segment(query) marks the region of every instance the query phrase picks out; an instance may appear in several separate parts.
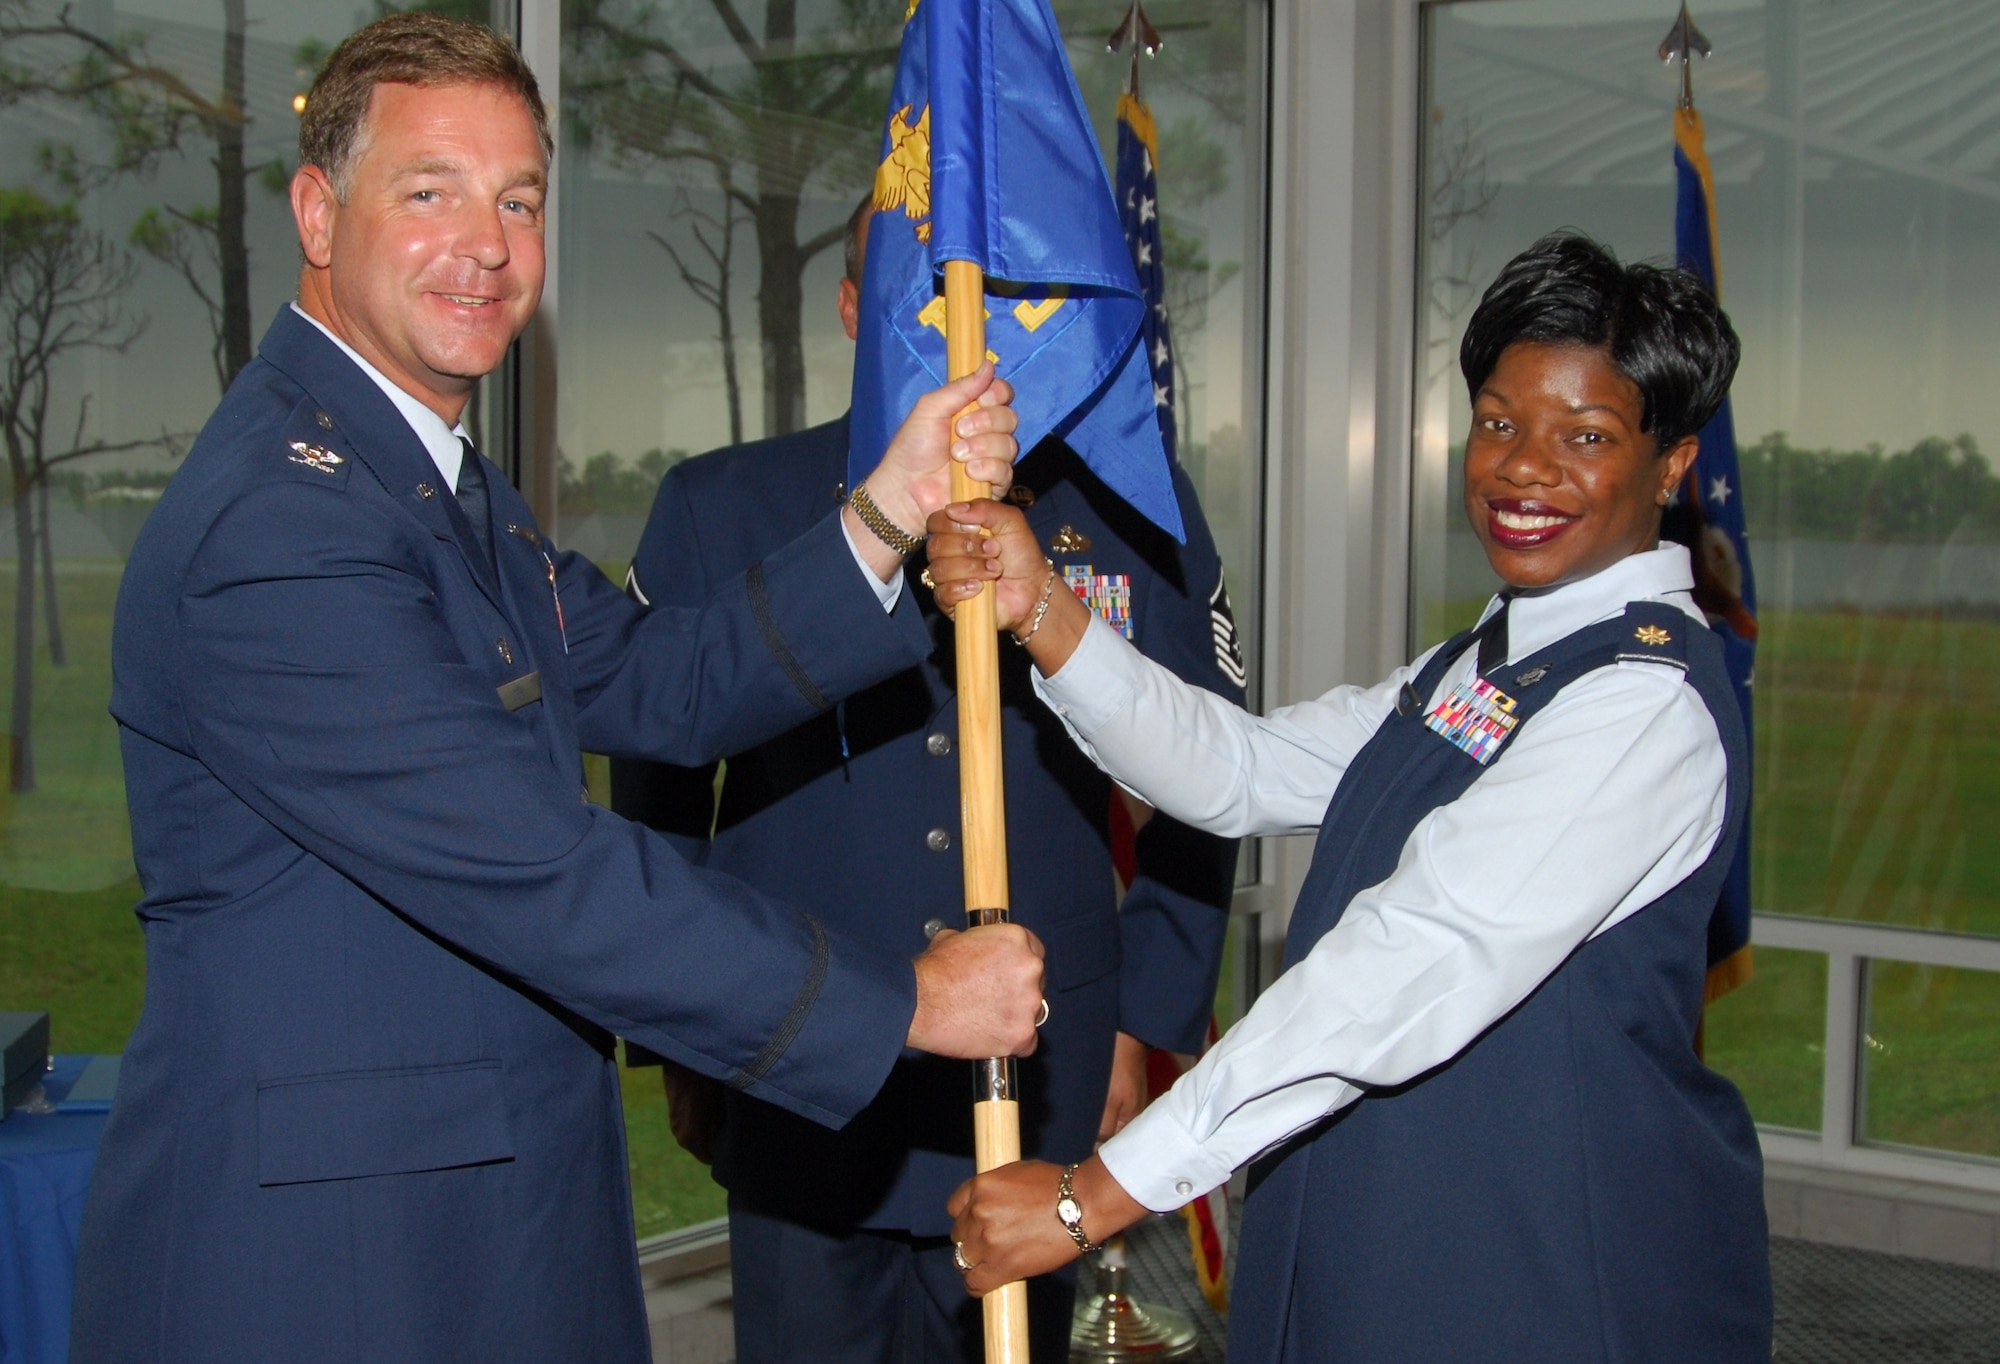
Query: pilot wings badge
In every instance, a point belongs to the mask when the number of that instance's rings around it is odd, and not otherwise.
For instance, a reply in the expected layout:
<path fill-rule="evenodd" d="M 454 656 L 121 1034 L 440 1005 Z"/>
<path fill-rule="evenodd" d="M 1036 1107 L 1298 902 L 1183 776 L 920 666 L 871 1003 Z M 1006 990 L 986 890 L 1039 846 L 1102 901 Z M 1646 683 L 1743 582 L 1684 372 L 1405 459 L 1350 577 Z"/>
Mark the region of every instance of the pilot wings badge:
<path fill-rule="evenodd" d="M 288 457 L 291 461 L 324 473 L 334 473 L 345 461 L 343 457 L 324 447 L 298 441 L 288 442 L 291 453 Z"/>
<path fill-rule="evenodd" d="M 911 106 L 906 105 L 891 116 L 888 128 L 889 153 L 878 166 L 874 182 L 873 203 L 878 212 L 902 207 L 906 218 L 916 221 L 915 234 L 919 242 L 928 242 L 931 234 L 930 213 L 930 108 L 926 105 L 914 126 L 907 121 Z"/>

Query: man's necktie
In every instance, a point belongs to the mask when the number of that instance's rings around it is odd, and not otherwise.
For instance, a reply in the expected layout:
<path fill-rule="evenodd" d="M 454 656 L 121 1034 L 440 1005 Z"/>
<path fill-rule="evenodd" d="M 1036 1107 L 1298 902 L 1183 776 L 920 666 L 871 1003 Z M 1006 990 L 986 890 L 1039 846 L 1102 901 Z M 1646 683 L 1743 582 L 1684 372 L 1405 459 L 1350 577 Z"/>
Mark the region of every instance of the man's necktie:
<path fill-rule="evenodd" d="M 479 455 L 469 440 L 461 436 L 463 452 L 458 478 L 456 493 L 461 509 L 470 523 L 480 551 L 488 568 L 497 572 L 491 537 L 488 487 Z"/>
<path fill-rule="evenodd" d="M 1500 608 L 1477 629 L 1475 637 L 1478 641 L 1477 669 L 1479 677 L 1488 677 L 1507 661 L 1509 649 L 1508 614 L 1512 597 L 1511 591 L 1500 594 Z"/>

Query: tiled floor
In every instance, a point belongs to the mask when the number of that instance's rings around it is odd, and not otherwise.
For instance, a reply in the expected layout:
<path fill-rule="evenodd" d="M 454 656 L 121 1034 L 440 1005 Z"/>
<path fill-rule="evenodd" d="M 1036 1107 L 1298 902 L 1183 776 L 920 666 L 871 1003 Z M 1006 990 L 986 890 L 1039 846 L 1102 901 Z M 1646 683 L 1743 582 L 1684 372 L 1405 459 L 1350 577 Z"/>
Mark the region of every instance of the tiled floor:
<path fill-rule="evenodd" d="M 665 1283 L 647 1282 L 646 1301 L 654 1364 L 733 1364 L 734 1352 L 730 1272 L 726 1263 L 719 1268 Z"/>
<path fill-rule="evenodd" d="M 1776 1364 L 1996 1364 L 2000 1359 L 2000 1272 L 1781 1237 L 1770 1242 L 1776 1298 Z M 727 1364 L 733 1357 L 727 1267 L 648 1289 L 656 1364 Z M 1128 1258 L 1136 1299 L 1175 1306 L 1193 1317 L 1202 1336 L 1189 1364 L 1222 1364 L 1223 1327 L 1194 1287 L 1179 1218 L 1150 1220 L 1128 1236 Z"/>
<path fill-rule="evenodd" d="M 1980 1268 L 2000 1269 L 2000 1196 L 1918 1182 L 1806 1167 L 1767 1160 L 1765 1190 L 1772 1235 Z"/>

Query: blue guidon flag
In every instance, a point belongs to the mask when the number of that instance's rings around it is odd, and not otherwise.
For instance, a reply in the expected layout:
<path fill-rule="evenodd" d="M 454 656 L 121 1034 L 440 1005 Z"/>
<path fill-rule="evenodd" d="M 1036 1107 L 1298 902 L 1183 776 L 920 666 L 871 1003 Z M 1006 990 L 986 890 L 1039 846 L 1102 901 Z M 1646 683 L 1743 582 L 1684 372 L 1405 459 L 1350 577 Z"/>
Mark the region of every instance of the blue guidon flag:
<path fill-rule="evenodd" d="M 987 355 L 1014 385 L 1022 451 L 1053 435 L 1063 439 L 1121 498 L 1180 540 L 1184 531 L 1155 408 L 1153 379 L 1141 334 L 1148 306 L 1127 250 L 1110 186 L 1056 23 L 1044 0 L 913 0 L 906 19 L 875 184 L 857 349 L 848 473 L 853 487 L 877 465 L 898 422 L 922 393 L 946 382 L 942 263 L 972 261 L 986 274 Z"/>
<path fill-rule="evenodd" d="M 1724 658 L 1742 714 L 1746 738 L 1750 738 L 1757 621 L 1755 582 L 1749 553 L 1731 405 L 1726 398 L 1717 413 L 1699 433 L 1699 453 L 1669 513 L 1668 535 L 1690 547 L 1696 581 L 1694 595 L 1721 640 Z M 1679 265 L 1703 279 L 1719 299 L 1720 289 L 1713 182 L 1699 113 L 1688 106 L 1675 112 L 1676 252 Z M 1707 999 L 1713 1000 L 1746 982 L 1751 976 L 1750 840 L 1747 820 L 1709 932 Z"/>

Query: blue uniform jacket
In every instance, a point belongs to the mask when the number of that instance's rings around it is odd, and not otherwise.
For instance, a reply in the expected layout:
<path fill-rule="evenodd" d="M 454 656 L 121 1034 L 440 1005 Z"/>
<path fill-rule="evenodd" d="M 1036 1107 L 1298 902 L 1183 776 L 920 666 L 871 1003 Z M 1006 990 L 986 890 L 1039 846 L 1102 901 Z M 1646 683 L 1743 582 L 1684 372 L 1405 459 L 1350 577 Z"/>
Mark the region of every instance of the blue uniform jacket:
<path fill-rule="evenodd" d="M 1140 831 L 1138 875 L 1120 913 L 1106 836 L 1111 786 L 1032 693 L 1026 651 L 1003 645 L 1001 663 L 1012 916 L 1044 940 L 1050 1013 L 1037 1055 L 1021 1064 L 1025 1152 L 1067 1162 L 1089 1155 L 1102 1111 L 1115 1031 L 1182 1051 L 1199 1051 L 1212 1004 L 1237 846 L 1158 816 Z M 774 740 L 729 756 L 717 810 L 711 773 L 614 763 L 614 807 L 683 836 L 698 853 L 714 818 L 705 864 L 807 908 L 823 921 L 898 954 L 921 951 L 927 920 L 964 925 L 952 629 L 912 580 L 937 641 L 930 657 Z M 913 1056 L 901 1062 L 877 1099 L 837 1135 L 766 1103 L 731 1095 L 716 1154 L 716 1172 L 738 1205 L 818 1226 L 887 1228 L 942 1236 L 948 1194 L 971 1173 L 970 1069 L 965 1063 Z M 1190 482 L 1175 471 L 1190 540 L 1183 549 L 1109 493 L 1067 449 L 1051 441 L 1020 461 L 1015 494 L 1055 564 L 1128 579 L 1135 643 L 1191 681 L 1240 701 L 1240 665 L 1214 547 Z M 846 419 L 790 436 L 712 453 L 674 467 L 663 482 L 634 562 L 631 585 L 658 609 L 694 602 L 840 503 L 847 447 Z"/>
<path fill-rule="evenodd" d="M 838 1123 L 863 1108 L 899 1055 L 915 996 L 908 951 L 883 949 L 688 863 L 663 839 L 584 798 L 580 748 L 695 763 L 799 724 L 816 704 L 909 667 L 930 645 L 914 601 L 885 614 L 829 515 L 688 609 L 642 612 L 585 560 L 546 552 L 527 507 L 489 464 L 497 579 L 423 446 L 382 392 L 310 324 L 286 310 L 224 400 L 135 544 L 116 609 L 113 668 L 148 951 L 147 994 L 101 1149 L 81 1235 L 73 1359 L 95 1361 L 645 1361 L 649 1349 L 633 1243 L 612 1032 L 631 1037 L 802 1119 Z"/>

